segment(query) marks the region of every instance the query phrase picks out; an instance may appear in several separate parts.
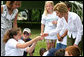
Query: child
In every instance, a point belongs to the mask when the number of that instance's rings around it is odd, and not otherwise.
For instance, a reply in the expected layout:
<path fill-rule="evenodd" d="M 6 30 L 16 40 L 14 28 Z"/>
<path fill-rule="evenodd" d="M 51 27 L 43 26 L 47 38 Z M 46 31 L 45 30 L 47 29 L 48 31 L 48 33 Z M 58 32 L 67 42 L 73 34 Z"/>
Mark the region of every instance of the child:
<path fill-rule="evenodd" d="M 26 42 L 31 41 L 29 40 L 33 40 L 30 38 L 31 32 L 32 31 L 28 28 L 25 28 L 23 31 L 23 37 L 20 38 Z M 29 53 L 30 56 L 33 56 L 34 51 L 33 49 L 33 52 Z M 24 51 L 24 55 L 22 56 L 27 56 L 27 52 Z M 29 48 L 31 46 L 30 44 Z"/>
<path fill-rule="evenodd" d="M 80 49 L 78 47 L 74 46 L 68 46 L 65 50 L 65 56 L 80 56 Z"/>
<path fill-rule="evenodd" d="M 21 40 L 21 29 L 20 28 L 17 28 L 17 29 L 11 29 L 7 31 L 7 33 L 4 35 L 3 41 L 4 41 L 5 44 L 5 56 L 23 56 L 24 51 L 30 52 L 29 53 L 31 53 L 35 47 L 37 41 L 38 41 L 43 39 L 41 39 L 41 36 L 39 36 L 35 38 L 28 42 L 24 42 L 23 40 Z M 32 46 L 31 47 L 27 47 L 32 44 Z M 33 43 L 33 44 L 32 43 Z"/>
<path fill-rule="evenodd" d="M 41 57 L 42 55 L 43 57 L 43 55 L 47 50 L 45 48 L 41 48 L 39 52 Z"/>
<path fill-rule="evenodd" d="M 44 52 L 42 56 L 54 56 L 54 54 L 56 51 L 56 49 L 54 48 L 50 48 L 52 49 L 45 51 L 47 52 Z"/>
<path fill-rule="evenodd" d="M 61 49 L 57 50 L 54 54 L 54 56 L 65 56 L 65 49 Z"/>
<path fill-rule="evenodd" d="M 41 25 L 41 34 L 46 33 L 47 33 L 51 30 L 55 29 L 56 27 L 57 22 L 58 18 L 56 15 L 56 12 L 53 11 L 54 4 L 53 1 L 46 1 L 45 3 L 45 7 L 44 12 L 42 16 Z M 57 37 L 56 35 L 52 36 L 48 35 L 50 36 L 45 37 L 47 45 L 47 50 L 49 50 L 51 48 L 55 48 L 55 44 Z"/>

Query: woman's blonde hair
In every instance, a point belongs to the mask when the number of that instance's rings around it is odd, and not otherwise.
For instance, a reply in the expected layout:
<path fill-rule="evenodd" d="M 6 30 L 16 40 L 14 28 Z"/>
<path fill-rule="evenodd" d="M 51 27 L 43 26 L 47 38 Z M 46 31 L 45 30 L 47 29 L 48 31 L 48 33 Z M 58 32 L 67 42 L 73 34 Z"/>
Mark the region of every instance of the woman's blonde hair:
<path fill-rule="evenodd" d="M 46 4 L 50 3 L 54 8 L 54 2 L 52 1 L 45 1 L 44 11 L 44 15 L 47 15 L 48 13 L 46 9 Z"/>
<path fill-rule="evenodd" d="M 10 7 L 12 7 L 14 2 L 18 2 L 16 1 L 6 1 L 6 4 L 9 10 L 10 9 L 11 11 L 12 8 Z M 21 2 L 20 5 L 21 7 Z"/>
<path fill-rule="evenodd" d="M 61 13 L 67 13 L 68 11 L 67 5 L 63 2 L 59 2 L 61 3 L 57 3 L 54 7 L 54 11 L 57 11 Z"/>
<path fill-rule="evenodd" d="M 14 35 L 16 35 L 22 30 L 20 28 L 12 29 L 14 28 L 7 30 L 5 34 L 4 33 L 3 42 L 6 43 L 9 39 L 14 38 Z"/>

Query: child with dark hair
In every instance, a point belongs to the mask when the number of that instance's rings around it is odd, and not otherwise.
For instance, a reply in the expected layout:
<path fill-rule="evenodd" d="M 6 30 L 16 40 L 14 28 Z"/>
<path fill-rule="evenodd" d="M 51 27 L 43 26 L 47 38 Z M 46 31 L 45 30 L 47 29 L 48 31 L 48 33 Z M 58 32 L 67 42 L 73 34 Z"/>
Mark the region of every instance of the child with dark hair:
<path fill-rule="evenodd" d="M 54 54 L 54 56 L 64 56 L 65 54 L 65 49 L 61 49 L 57 50 Z"/>
<path fill-rule="evenodd" d="M 25 28 L 23 31 L 23 36 L 20 38 L 26 42 L 31 41 L 29 40 L 33 40 L 30 38 L 31 32 L 32 31 L 28 28 Z M 35 50 L 35 49 L 30 53 L 28 54 L 31 56 L 33 56 L 33 54 Z M 24 55 L 22 56 L 27 56 L 28 52 L 24 51 Z M 29 47 L 32 46 L 31 44 Z"/>
<path fill-rule="evenodd" d="M 43 57 L 43 55 L 47 50 L 45 48 L 41 48 L 39 52 L 41 57 L 42 55 Z"/>
<path fill-rule="evenodd" d="M 42 56 L 54 56 L 54 52 L 55 53 L 57 49 L 56 48 L 52 48 L 49 50 L 47 50 L 44 48 L 42 48 L 41 51 L 43 51 L 45 52 L 41 52 L 39 53 L 42 53 Z M 45 51 L 44 50 L 44 49 L 46 50 Z"/>

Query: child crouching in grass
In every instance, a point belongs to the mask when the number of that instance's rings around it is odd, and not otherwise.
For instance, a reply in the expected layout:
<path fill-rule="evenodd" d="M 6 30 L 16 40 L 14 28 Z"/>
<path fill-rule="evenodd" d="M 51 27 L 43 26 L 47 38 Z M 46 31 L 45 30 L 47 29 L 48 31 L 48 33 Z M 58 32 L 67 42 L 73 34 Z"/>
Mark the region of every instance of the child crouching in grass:
<path fill-rule="evenodd" d="M 37 36 L 37 37 L 28 42 L 23 42 L 25 41 L 21 40 L 21 29 L 19 28 L 16 29 L 12 29 L 8 30 L 4 36 L 3 41 L 5 44 L 5 56 L 23 56 L 24 51 L 26 51 L 30 53 L 31 52 L 32 52 L 35 46 L 37 41 L 44 39 L 40 37 L 42 36 Z M 32 46 L 30 48 L 29 45 L 30 45 L 32 44 Z"/>
<path fill-rule="evenodd" d="M 31 41 L 29 40 L 33 40 L 30 38 L 31 32 L 32 31 L 28 28 L 26 28 L 23 30 L 23 34 L 21 38 L 23 40 L 26 42 Z M 34 49 L 30 54 L 29 52 L 29 56 L 33 56 L 33 54 L 35 50 L 35 47 Z M 24 55 L 22 56 L 27 56 L 28 52 L 24 51 Z M 28 46 L 31 47 L 33 45 Z"/>

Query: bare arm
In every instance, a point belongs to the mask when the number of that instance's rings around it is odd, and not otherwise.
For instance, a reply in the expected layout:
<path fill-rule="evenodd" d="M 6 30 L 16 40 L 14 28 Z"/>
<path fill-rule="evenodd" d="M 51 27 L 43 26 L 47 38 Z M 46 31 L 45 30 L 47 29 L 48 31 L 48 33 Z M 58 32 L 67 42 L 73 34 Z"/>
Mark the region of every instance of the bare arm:
<path fill-rule="evenodd" d="M 62 39 L 59 34 L 60 33 L 57 33 L 57 37 L 59 41 L 62 41 Z"/>
<path fill-rule="evenodd" d="M 68 30 L 67 29 L 61 37 L 64 38 L 67 34 Z"/>
<path fill-rule="evenodd" d="M 59 41 L 63 41 L 62 40 L 67 34 L 68 30 L 67 29 L 61 37 L 59 34 L 60 33 L 57 33 L 57 37 Z"/>
<path fill-rule="evenodd" d="M 43 34 L 44 28 L 44 24 L 41 24 L 41 34 Z"/>
<path fill-rule="evenodd" d="M 26 52 L 27 51 L 29 53 L 31 53 L 34 49 L 36 45 L 36 42 L 34 42 L 32 46 L 27 48 Z"/>
<path fill-rule="evenodd" d="M 17 28 L 17 19 L 18 13 L 17 13 L 13 22 L 13 28 Z"/>
<path fill-rule="evenodd" d="M 32 40 L 22 44 L 20 43 L 19 43 L 15 46 L 18 48 L 25 48 L 32 44 L 33 43 L 39 41 L 37 40 L 41 40 L 41 36 L 37 36 L 36 38 L 32 39 Z"/>
<path fill-rule="evenodd" d="M 3 7 L 1 5 L 1 15 L 3 12 Z"/>

